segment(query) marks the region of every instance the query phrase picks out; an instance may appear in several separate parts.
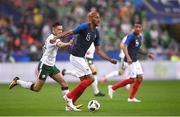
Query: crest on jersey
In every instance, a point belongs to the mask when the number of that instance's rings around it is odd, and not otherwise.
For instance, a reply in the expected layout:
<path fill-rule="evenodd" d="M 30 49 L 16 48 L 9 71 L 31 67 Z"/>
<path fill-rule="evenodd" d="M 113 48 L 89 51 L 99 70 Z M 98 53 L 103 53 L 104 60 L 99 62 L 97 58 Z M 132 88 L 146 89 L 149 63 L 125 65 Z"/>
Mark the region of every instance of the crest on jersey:
<path fill-rule="evenodd" d="M 139 46 L 139 42 L 136 38 L 135 45 L 137 48 Z"/>
<path fill-rule="evenodd" d="M 86 40 L 89 41 L 90 41 L 90 36 L 91 36 L 89 32 L 86 37 Z"/>

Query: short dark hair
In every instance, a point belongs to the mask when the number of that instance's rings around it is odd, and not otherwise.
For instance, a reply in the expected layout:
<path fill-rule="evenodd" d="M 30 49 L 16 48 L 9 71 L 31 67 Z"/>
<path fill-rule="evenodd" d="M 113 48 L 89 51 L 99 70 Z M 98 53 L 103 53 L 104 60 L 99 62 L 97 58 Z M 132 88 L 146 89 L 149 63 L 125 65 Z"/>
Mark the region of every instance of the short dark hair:
<path fill-rule="evenodd" d="M 138 24 L 142 25 L 142 22 L 140 21 L 135 21 L 134 24 Z"/>
<path fill-rule="evenodd" d="M 60 26 L 62 25 L 58 22 L 55 22 L 52 26 L 53 28 L 59 26 Z"/>

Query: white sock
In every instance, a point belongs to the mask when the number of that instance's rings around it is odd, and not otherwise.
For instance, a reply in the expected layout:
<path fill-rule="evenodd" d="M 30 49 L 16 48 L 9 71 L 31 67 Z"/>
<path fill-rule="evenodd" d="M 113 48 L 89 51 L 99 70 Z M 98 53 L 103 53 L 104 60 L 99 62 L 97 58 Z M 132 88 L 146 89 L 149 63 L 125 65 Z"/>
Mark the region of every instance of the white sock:
<path fill-rule="evenodd" d="M 110 73 L 105 76 L 106 79 L 113 78 L 111 77 L 119 76 L 119 71 L 114 71 Z"/>
<path fill-rule="evenodd" d="M 75 71 L 67 70 L 65 71 L 65 75 L 71 75 L 77 77 Z"/>
<path fill-rule="evenodd" d="M 99 93 L 98 84 L 98 82 L 97 75 L 94 75 L 94 81 L 91 85 L 93 89 L 94 93 L 95 94 Z"/>
<path fill-rule="evenodd" d="M 62 92 L 63 96 L 69 93 L 69 89 L 65 89 L 67 90 L 62 90 Z"/>
<path fill-rule="evenodd" d="M 22 87 L 27 89 L 31 89 L 30 88 L 33 83 L 32 82 L 28 82 L 20 80 L 17 80 L 17 84 L 18 84 Z"/>

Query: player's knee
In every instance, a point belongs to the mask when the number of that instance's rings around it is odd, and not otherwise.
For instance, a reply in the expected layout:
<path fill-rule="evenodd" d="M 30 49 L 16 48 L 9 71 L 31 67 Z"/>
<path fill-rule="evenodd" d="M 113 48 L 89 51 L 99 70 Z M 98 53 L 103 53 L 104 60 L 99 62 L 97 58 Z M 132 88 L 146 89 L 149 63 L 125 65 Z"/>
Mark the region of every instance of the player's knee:
<path fill-rule="evenodd" d="M 92 83 L 96 80 L 93 78 L 92 81 Z"/>
<path fill-rule="evenodd" d="M 138 78 L 137 80 L 140 82 L 144 81 L 143 80 L 143 78 Z"/>
<path fill-rule="evenodd" d="M 118 73 L 120 74 L 118 75 L 123 75 L 124 73 L 124 72 L 121 68 Z"/>
<path fill-rule="evenodd" d="M 31 86 L 31 90 L 35 92 L 40 92 L 41 88 L 42 87 L 36 87 L 33 83 Z"/>
<path fill-rule="evenodd" d="M 143 77 L 142 76 L 138 76 L 136 80 L 139 80 L 137 81 L 142 82 L 143 81 Z"/>
<path fill-rule="evenodd" d="M 131 82 L 130 81 L 131 84 L 135 82 L 135 79 L 134 78 L 130 78 Z"/>
<path fill-rule="evenodd" d="M 89 80 L 90 80 L 91 83 L 93 83 L 95 79 L 94 78 L 92 75 Z"/>

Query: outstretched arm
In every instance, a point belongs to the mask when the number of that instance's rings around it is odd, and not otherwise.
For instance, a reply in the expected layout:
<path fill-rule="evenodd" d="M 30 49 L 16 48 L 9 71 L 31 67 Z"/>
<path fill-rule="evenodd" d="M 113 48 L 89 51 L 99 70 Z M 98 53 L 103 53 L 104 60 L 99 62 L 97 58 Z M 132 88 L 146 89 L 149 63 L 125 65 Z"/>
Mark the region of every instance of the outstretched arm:
<path fill-rule="evenodd" d="M 72 45 L 73 40 L 69 40 L 71 41 L 65 43 L 60 41 L 59 42 L 58 41 L 56 45 L 61 48 L 65 48 L 66 47 Z"/>
<path fill-rule="evenodd" d="M 95 49 L 96 53 L 106 60 L 107 60 L 112 63 L 115 64 L 117 63 L 117 60 L 116 59 L 112 59 L 107 56 L 103 51 L 101 51 L 99 46 L 95 46 Z"/>
<path fill-rule="evenodd" d="M 144 50 L 140 48 L 138 51 L 138 53 L 148 56 L 150 59 L 154 59 L 154 54 L 150 52 L 149 52 L 146 50 Z"/>
<path fill-rule="evenodd" d="M 60 34 L 56 36 L 52 39 L 50 39 L 50 43 L 54 43 L 57 39 L 63 38 L 73 34 L 73 31 L 72 30 L 68 30 L 68 31 L 63 32 Z"/>

